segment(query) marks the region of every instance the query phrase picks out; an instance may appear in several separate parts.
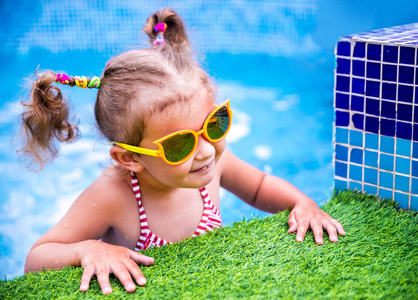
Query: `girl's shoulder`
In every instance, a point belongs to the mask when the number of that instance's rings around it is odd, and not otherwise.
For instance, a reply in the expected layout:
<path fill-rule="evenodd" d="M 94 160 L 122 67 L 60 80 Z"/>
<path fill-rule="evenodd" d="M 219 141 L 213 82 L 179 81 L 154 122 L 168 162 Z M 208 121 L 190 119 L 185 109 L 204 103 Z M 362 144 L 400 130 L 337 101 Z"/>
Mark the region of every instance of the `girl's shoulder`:
<path fill-rule="evenodd" d="M 113 165 L 106 168 L 102 173 L 80 196 L 77 200 L 82 203 L 88 203 L 92 202 L 97 208 L 100 206 L 105 207 L 110 210 L 114 209 L 118 210 L 124 199 L 131 200 L 134 195 L 132 191 L 130 176 L 130 172 Z"/>

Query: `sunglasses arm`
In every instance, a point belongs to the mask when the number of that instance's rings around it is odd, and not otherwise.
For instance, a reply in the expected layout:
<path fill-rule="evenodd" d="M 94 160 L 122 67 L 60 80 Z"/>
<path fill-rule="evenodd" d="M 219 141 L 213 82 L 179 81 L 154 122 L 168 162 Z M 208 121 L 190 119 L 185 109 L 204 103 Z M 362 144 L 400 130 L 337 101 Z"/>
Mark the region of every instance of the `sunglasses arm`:
<path fill-rule="evenodd" d="M 122 143 L 115 142 L 111 142 L 110 145 L 115 146 L 119 146 L 129 151 L 141 154 L 157 157 L 160 157 L 159 152 L 159 150 L 152 150 L 134 146 Z"/>

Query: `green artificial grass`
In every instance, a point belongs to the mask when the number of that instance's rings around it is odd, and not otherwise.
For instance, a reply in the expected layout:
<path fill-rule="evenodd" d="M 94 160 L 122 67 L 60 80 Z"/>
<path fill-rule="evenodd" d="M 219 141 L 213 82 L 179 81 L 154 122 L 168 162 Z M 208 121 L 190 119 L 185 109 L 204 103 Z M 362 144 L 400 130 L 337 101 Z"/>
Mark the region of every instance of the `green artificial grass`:
<path fill-rule="evenodd" d="M 146 254 L 155 258 L 155 265 L 141 268 L 148 282 L 145 287 L 140 287 L 132 294 L 127 294 L 115 276 L 110 276 L 114 294 L 102 296 L 97 280 L 93 280 L 90 290 L 84 293 L 78 291 L 82 268 L 68 267 L 61 270 L 33 273 L 0 282 L 0 299 L 50 299 L 54 298 L 69 299 L 82 298 L 95 299 L 103 297 L 110 299 L 132 298 L 145 299 L 168 299 L 172 298 L 191 299 L 277 299 L 281 298 L 304 299 L 418 299 L 418 212 L 404 211 L 398 208 L 395 202 L 346 190 L 332 198 L 323 208 L 344 225 L 347 235 L 339 238 L 338 244 L 326 241 L 323 246 L 316 245 L 310 231 L 303 243 L 296 243 L 294 234 L 287 234 L 288 227 L 287 223 L 288 211 L 260 219 L 245 220 L 208 234 L 176 244 L 148 250 Z"/>

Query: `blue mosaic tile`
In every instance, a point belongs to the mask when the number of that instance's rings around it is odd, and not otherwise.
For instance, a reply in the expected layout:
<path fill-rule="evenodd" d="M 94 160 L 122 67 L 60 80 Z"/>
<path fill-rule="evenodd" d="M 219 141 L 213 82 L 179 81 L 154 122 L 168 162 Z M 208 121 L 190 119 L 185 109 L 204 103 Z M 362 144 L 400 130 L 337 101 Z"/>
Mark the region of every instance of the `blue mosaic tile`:
<path fill-rule="evenodd" d="M 411 183 L 411 193 L 418 195 L 418 178 L 412 178 Z"/>
<path fill-rule="evenodd" d="M 397 66 L 395 65 L 390 65 L 384 64 L 383 67 L 382 74 L 382 78 L 383 80 L 396 82 L 397 80 Z"/>
<path fill-rule="evenodd" d="M 351 98 L 351 110 L 357 111 L 359 112 L 363 112 L 364 110 L 364 97 L 362 96 L 352 95 Z"/>
<path fill-rule="evenodd" d="M 352 78 L 352 91 L 353 93 L 362 94 L 362 95 L 364 94 L 365 86 L 365 81 L 364 79 L 356 78 Z"/>
<path fill-rule="evenodd" d="M 364 180 L 366 183 L 373 184 L 377 185 L 378 181 L 378 171 L 375 169 L 365 167 L 364 170 Z"/>
<path fill-rule="evenodd" d="M 335 153 L 334 158 L 336 185 L 360 190 L 387 198 L 393 198 L 404 208 L 418 207 L 418 65 L 418 23 L 351 35 L 338 42 L 337 46 L 335 94 Z"/>
<path fill-rule="evenodd" d="M 393 173 L 386 172 L 382 171 L 379 171 L 379 186 L 381 186 L 385 188 L 392 189 L 393 189 Z"/>
<path fill-rule="evenodd" d="M 398 46 L 384 45 L 383 50 L 383 61 L 386 62 L 397 63 L 398 61 Z"/>
<path fill-rule="evenodd" d="M 379 148 L 379 137 L 377 134 L 365 133 L 365 146 L 367 149 L 371 149 L 378 150 Z M 418 152 L 418 149 L 417 150 Z"/>
<path fill-rule="evenodd" d="M 380 116 L 380 101 L 375 99 L 370 98 L 366 98 L 366 113 L 369 114 L 376 116 Z"/>
<path fill-rule="evenodd" d="M 417 177 L 418 177 L 418 161 L 416 160 L 412 160 L 411 172 L 412 176 Z"/>
<path fill-rule="evenodd" d="M 392 199 L 393 192 L 390 190 L 379 188 L 378 192 L 378 196 L 380 196 L 382 198 L 388 199 Z"/>
<path fill-rule="evenodd" d="M 382 98 L 385 99 L 392 100 L 396 100 L 396 95 L 397 85 L 395 84 L 383 82 L 382 85 Z"/>
<path fill-rule="evenodd" d="M 350 162 L 356 163 L 359 164 L 363 164 L 363 151 L 362 149 L 354 148 L 352 150 L 351 148 L 350 158 Z"/>
<path fill-rule="evenodd" d="M 362 184 L 357 182 L 350 181 L 349 184 L 349 189 L 354 190 L 362 191 Z"/>
<path fill-rule="evenodd" d="M 407 123 L 401 122 L 397 121 L 399 122 L 396 122 L 396 137 L 400 138 L 405 139 L 411 140 L 412 136 L 412 125 L 411 123 Z"/>
<path fill-rule="evenodd" d="M 399 82 L 402 83 L 413 84 L 414 82 L 414 75 L 415 71 L 413 67 L 405 66 L 399 66 Z"/>
<path fill-rule="evenodd" d="M 394 120 L 382 119 L 381 118 L 380 127 L 380 133 L 383 135 L 395 137 L 395 129 L 396 123 Z"/>
<path fill-rule="evenodd" d="M 351 130 L 349 133 L 349 141 L 350 145 L 354 146 L 363 147 L 363 134 L 361 131 Z"/>
<path fill-rule="evenodd" d="M 350 114 L 347 112 L 345 112 L 337 110 L 336 113 L 336 120 L 335 122 L 336 126 L 348 126 L 349 124 L 350 118 Z"/>
<path fill-rule="evenodd" d="M 338 190 L 343 190 L 348 188 L 348 184 L 347 181 L 336 179 L 334 181 L 334 187 Z"/>
<path fill-rule="evenodd" d="M 415 84 L 418 85 L 418 68 L 416 68 L 415 74 L 416 72 L 415 77 Z"/>
<path fill-rule="evenodd" d="M 411 196 L 411 200 L 409 209 L 414 210 L 418 210 L 418 196 Z"/>
<path fill-rule="evenodd" d="M 364 58 L 365 56 L 366 48 L 365 46 L 367 45 L 363 42 L 356 42 L 354 46 L 353 56 L 356 57 L 360 58 Z"/>
<path fill-rule="evenodd" d="M 377 97 L 377 99 L 380 95 L 380 82 L 374 81 L 367 81 L 366 84 L 366 95 L 368 96 Z"/>
<path fill-rule="evenodd" d="M 363 77 L 365 76 L 365 62 L 360 60 L 353 60 L 352 73 L 353 75 Z"/>
<path fill-rule="evenodd" d="M 350 74 L 350 67 L 351 61 L 349 59 L 345 59 L 339 58 L 337 60 L 337 73 L 342 74 Z"/>
<path fill-rule="evenodd" d="M 340 41 L 337 46 L 337 55 L 344 56 L 351 56 L 351 43 L 347 41 Z"/>
<path fill-rule="evenodd" d="M 352 116 L 352 120 L 353 124 L 356 129 L 363 130 L 364 128 L 364 115 L 362 114 L 353 114 Z"/>
<path fill-rule="evenodd" d="M 401 45 L 400 49 L 400 53 L 399 62 L 405 64 L 415 64 L 415 48 L 409 47 L 402 47 Z"/>
<path fill-rule="evenodd" d="M 380 139 L 380 149 L 378 149 L 382 152 L 390 154 L 394 154 L 395 145 L 395 141 L 394 138 L 385 136 L 381 136 Z"/>
<path fill-rule="evenodd" d="M 361 181 L 363 180 L 362 175 L 362 167 L 350 164 L 349 171 L 349 178 L 353 180 Z"/>
<path fill-rule="evenodd" d="M 384 117 L 394 119 L 396 119 L 396 103 L 394 102 L 386 101 L 382 101 L 381 104 L 381 116 Z"/>
<path fill-rule="evenodd" d="M 397 119 L 400 120 L 408 121 L 412 122 L 413 108 L 413 106 L 411 105 L 399 103 L 397 105 Z"/>
<path fill-rule="evenodd" d="M 340 162 L 336 161 L 335 164 L 335 175 L 340 177 L 347 178 L 347 164 L 345 163 Z"/>
<path fill-rule="evenodd" d="M 418 144 L 417 142 L 413 142 L 413 151 L 412 156 L 413 158 L 417 158 L 418 160 Z"/>
<path fill-rule="evenodd" d="M 418 141 L 418 124 L 414 124 L 413 127 L 413 139 L 414 141 Z"/>
<path fill-rule="evenodd" d="M 373 151 L 365 150 L 365 159 L 364 164 L 371 167 L 378 167 L 378 152 Z"/>
<path fill-rule="evenodd" d="M 381 153 L 383 154 L 380 154 L 379 165 L 380 169 L 386 170 L 389 171 L 393 171 L 394 169 L 394 156 L 385 154 Z"/>
<path fill-rule="evenodd" d="M 371 60 L 380 61 L 381 59 L 381 52 L 382 46 L 378 44 L 368 44 L 367 47 L 367 59 Z"/>
<path fill-rule="evenodd" d="M 377 194 L 377 187 L 375 186 L 364 184 L 364 192 L 365 192 L 369 194 Z"/>
<path fill-rule="evenodd" d="M 411 156 L 411 146 L 412 142 L 409 140 L 401 139 L 397 139 L 396 142 L 396 153 L 397 155 L 401 155 L 409 157 Z"/>
<path fill-rule="evenodd" d="M 335 152 L 335 157 L 337 160 L 348 161 L 348 147 L 343 146 L 339 145 L 336 145 Z"/>
<path fill-rule="evenodd" d="M 410 181 L 408 176 L 396 175 L 395 178 L 395 189 L 399 191 L 402 191 L 408 193 L 410 192 L 410 187 L 409 185 Z"/>
<path fill-rule="evenodd" d="M 395 192 L 394 200 L 399 203 L 399 206 L 404 209 L 408 209 L 409 207 L 409 195 L 407 194 Z"/>
<path fill-rule="evenodd" d="M 365 125 L 365 130 L 369 132 L 378 134 L 379 132 L 379 118 L 375 117 L 366 116 Z"/>
<path fill-rule="evenodd" d="M 350 88 L 350 78 L 345 76 L 337 76 L 336 81 L 336 90 L 338 91 L 349 92 Z"/>
<path fill-rule="evenodd" d="M 367 78 L 378 79 L 380 79 L 381 73 L 381 64 L 379 63 L 371 62 L 367 62 L 366 68 L 367 66 L 367 70 L 366 74 Z"/>
<path fill-rule="evenodd" d="M 336 127 L 335 137 L 336 139 L 336 143 L 339 143 L 348 144 L 348 129 L 344 128 Z"/>
<path fill-rule="evenodd" d="M 413 86 L 399 85 L 398 90 L 398 99 L 399 101 L 412 103 L 413 97 Z"/>
<path fill-rule="evenodd" d="M 397 173 L 401 173 L 407 175 L 411 174 L 410 173 L 411 160 L 406 158 L 400 157 L 396 157 L 395 166 L 395 170 Z"/>
<path fill-rule="evenodd" d="M 335 96 L 335 106 L 336 108 L 347 109 L 348 111 L 349 107 L 349 95 L 347 94 L 340 93 L 336 93 Z"/>

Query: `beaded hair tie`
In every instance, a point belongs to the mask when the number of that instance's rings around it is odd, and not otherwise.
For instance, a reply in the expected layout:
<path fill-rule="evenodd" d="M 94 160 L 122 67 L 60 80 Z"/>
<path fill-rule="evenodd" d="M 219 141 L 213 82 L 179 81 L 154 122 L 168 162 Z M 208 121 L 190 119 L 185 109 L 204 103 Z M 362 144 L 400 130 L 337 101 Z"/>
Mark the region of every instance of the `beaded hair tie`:
<path fill-rule="evenodd" d="M 163 35 L 167 27 L 167 24 L 163 23 L 158 23 L 158 24 L 154 26 L 154 30 L 159 34 L 158 35 L 153 44 L 155 45 L 153 46 L 162 46 L 163 50 L 165 47 L 165 40 Z M 159 33 L 160 31 L 161 33 L 160 35 Z"/>
<path fill-rule="evenodd" d="M 99 88 L 100 86 L 100 78 L 96 76 L 90 79 L 89 77 L 82 76 L 78 76 L 70 77 L 67 75 L 58 73 L 55 82 L 60 83 L 65 85 L 66 84 L 70 85 L 71 87 L 76 86 L 83 88 Z"/>

